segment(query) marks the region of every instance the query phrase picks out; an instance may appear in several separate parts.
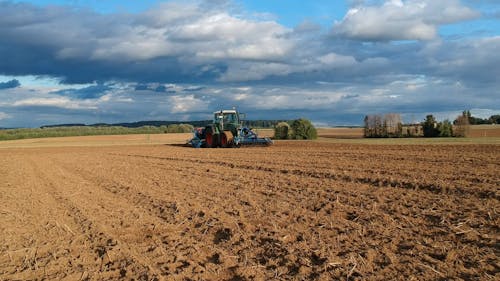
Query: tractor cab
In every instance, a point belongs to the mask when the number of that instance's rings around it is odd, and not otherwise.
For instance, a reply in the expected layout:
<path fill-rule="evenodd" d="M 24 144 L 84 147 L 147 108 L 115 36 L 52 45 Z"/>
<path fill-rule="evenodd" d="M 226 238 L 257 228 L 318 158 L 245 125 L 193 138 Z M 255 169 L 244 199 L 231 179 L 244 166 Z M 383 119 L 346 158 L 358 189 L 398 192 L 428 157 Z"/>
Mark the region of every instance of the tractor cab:
<path fill-rule="evenodd" d="M 237 135 L 237 131 L 238 129 L 241 125 L 240 114 L 235 110 L 220 110 L 222 111 L 218 111 L 214 112 L 214 124 L 218 125 L 220 131 L 231 131 L 231 133 L 235 136 Z"/>

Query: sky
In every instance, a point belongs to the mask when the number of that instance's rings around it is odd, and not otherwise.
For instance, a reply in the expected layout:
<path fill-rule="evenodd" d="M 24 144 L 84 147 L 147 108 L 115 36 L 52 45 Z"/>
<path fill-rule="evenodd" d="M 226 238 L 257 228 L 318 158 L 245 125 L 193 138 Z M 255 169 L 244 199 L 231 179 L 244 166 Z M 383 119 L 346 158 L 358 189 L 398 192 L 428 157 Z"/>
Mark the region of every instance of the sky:
<path fill-rule="evenodd" d="M 307 1 L 291 0 L 186 0 L 182 1 L 76 0 L 0 1 L 0 127 L 35 127 L 52 124 L 83 123 L 88 124 L 129 122 L 149 120 L 176 120 L 185 121 L 210 119 L 213 111 L 236 107 L 250 119 L 288 119 L 307 118 L 319 126 L 361 125 L 366 114 L 400 113 L 406 123 L 423 121 L 427 114 L 433 114 L 438 120 L 453 119 L 464 110 L 470 110 L 475 117 L 486 118 L 500 112 L 500 0 L 357 0 L 336 1 L 326 0 Z"/>

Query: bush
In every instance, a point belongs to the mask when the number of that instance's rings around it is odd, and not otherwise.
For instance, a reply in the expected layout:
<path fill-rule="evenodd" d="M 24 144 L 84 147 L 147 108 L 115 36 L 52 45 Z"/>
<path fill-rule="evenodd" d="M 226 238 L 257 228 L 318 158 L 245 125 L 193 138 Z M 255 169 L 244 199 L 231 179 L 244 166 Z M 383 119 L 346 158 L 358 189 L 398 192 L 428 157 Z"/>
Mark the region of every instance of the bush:
<path fill-rule="evenodd" d="M 192 125 L 188 124 L 180 124 L 179 127 L 179 131 L 182 133 L 189 133 L 193 131 L 194 129 L 194 127 Z"/>
<path fill-rule="evenodd" d="M 168 132 L 169 133 L 179 133 L 179 125 L 175 124 L 171 124 L 170 126 L 169 124 L 167 128 Z"/>
<path fill-rule="evenodd" d="M 292 138 L 295 139 L 316 139 L 317 137 L 317 133 L 316 129 L 309 120 L 301 118 L 301 119 L 294 120 L 291 125 L 292 133 Z"/>
<path fill-rule="evenodd" d="M 291 128 L 289 124 L 285 122 L 281 122 L 277 124 L 274 129 L 274 138 L 277 139 L 288 139 L 290 138 Z"/>
<path fill-rule="evenodd" d="M 438 129 L 439 131 L 439 136 L 442 137 L 452 137 L 453 135 L 453 130 L 451 122 L 448 120 L 444 120 L 443 122 L 439 123 Z"/>

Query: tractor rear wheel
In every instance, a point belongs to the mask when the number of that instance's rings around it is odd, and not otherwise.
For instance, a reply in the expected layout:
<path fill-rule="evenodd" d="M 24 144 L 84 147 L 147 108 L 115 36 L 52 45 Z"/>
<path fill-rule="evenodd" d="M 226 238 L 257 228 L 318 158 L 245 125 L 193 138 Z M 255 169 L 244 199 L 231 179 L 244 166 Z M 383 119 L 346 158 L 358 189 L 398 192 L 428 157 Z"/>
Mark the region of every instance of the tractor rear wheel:
<path fill-rule="evenodd" d="M 218 135 L 216 129 L 214 126 L 210 125 L 205 128 L 205 143 L 207 148 L 216 148 L 219 144 L 219 133 Z"/>
<path fill-rule="evenodd" d="M 207 131 L 205 137 L 206 147 L 208 148 L 212 148 L 214 144 L 212 132 L 211 131 Z"/>
<path fill-rule="evenodd" d="M 224 131 L 221 135 L 221 139 L 220 143 L 221 147 L 226 148 L 231 146 L 233 142 L 233 134 L 229 131 Z"/>

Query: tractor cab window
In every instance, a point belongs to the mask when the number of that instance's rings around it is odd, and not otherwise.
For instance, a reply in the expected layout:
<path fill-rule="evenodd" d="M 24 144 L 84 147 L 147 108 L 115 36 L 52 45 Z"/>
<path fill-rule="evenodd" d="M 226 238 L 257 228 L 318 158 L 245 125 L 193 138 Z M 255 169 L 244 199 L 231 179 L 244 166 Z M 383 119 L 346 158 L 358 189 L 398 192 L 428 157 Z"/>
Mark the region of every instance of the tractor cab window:
<path fill-rule="evenodd" d="M 214 121 L 215 123 L 219 123 L 223 118 L 223 114 L 221 113 L 216 113 L 214 117 Z"/>
<path fill-rule="evenodd" d="M 239 121 L 237 113 L 228 113 L 217 112 L 214 116 L 214 121 L 215 123 L 234 124 L 238 123 Z"/>
<path fill-rule="evenodd" d="M 236 114 L 232 113 L 228 114 L 226 114 L 224 115 L 224 119 L 223 119 L 225 123 L 234 123 L 236 120 Z"/>

